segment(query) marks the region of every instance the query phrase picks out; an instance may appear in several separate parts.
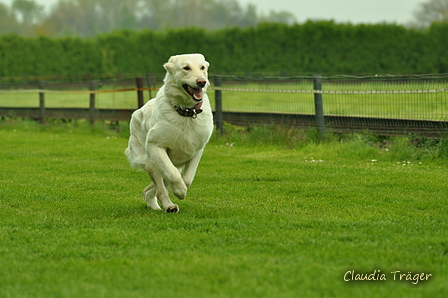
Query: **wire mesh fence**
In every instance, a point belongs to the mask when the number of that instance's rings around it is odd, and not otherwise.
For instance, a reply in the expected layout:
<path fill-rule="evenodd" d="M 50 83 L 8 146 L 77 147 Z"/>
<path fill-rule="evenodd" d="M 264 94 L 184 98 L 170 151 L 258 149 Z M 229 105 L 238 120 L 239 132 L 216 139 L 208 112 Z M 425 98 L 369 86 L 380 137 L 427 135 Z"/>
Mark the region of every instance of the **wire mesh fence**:
<path fill-rule="evenodd" d="M 388 75 L 378 76 L 338 76 L 326 77 L 316 76 L 284 77 L 244 77 L 226 76 L 219 79 L 222 84 L 213 87 L 221 93 L 222 101 L 223 121 L 241 125 L 253 123 L 273 123 L 285 126 L 293 126 L 302 128 L 317 127 L 323 136 L 326 128 L 342 132 L 360 132 L 369 130 L 379 134 L 423 134 L 433 137 L 437 137 L 448 132 L 448 74 L 439 75 L 419 75 L 397 76 Z"/>
<path fill-rule="evenodd" d="M 96 92 L 96 107 L 107 109 L 133 109 L 137 108 L 135 93 L 135 78 L 120 78 L 116 79 L 110 79 L 79 81 L 53 81 L 55 80 L 15 83 L 0 83 L 0 107 L 38 107 L 39 105 L 37 94 L 41 92 L 45 92 L 46 107 L 51 108 L 85 108 L 89 107 L 89 95 L 92 91 Z"/>
<path fill-rule="evenodd" d="M 386 132 L 440 133 L 448 131 L 448 74 L 437 75 L 400 75 L 352 76 L 342 75 L 326 77 L 319 77 L 321 88 L 315 89 L 316 76 L 273 77 L 261 76 L 210 76 L 211 85 L 208 93 L 215 112 L 223 113 L 224 117 L 222 121 L 243 125 L 258 123 L 272 123 L 303 128 L 315 127 L 316 109 L 315 94 L 321 94 L 325 127 L 345 131 L 373 130 L 377 132 Z M 82 81 L 61 81 L 53 80 L 29 82 L 0 83 L 0 107 L 4 115 L 9 108 L 39 108 L 39 100 L 37 94 L 45 93 L 45 108 L 68 108 L 89 109 L 89 94 L 95 91 L 96 99 L 94 109 L 129 110 L 129 113 L 120 113 L 121 117 L 127 117 L 131 111 L 137 108 L 135 77 L 122 77 Z M 146 101 L 155 96 L 157 90 L 163 83 L 163 75 L 143 75 Z M 218 92 L 222 98 L 221 111 L 216 111 L 216 96 Z"/>
<path fill-rule="evenodd" d="M 387 75 L 366 77 L 344 76 L 321 77 L 322 90 L 314 90 L 313 82 L 315 77 L 308 76 L 304 77 L 272 78 L 235 77 L 227 76 L 222 78 L 222 86 L 217 88 L 223 92 L 223 111 L 240 112 L 315 114 L 313 94 L 322 93 L 325 115 L 406 119 L 431 120 L 448 121 L 448 75 L 393 76 Z"/>

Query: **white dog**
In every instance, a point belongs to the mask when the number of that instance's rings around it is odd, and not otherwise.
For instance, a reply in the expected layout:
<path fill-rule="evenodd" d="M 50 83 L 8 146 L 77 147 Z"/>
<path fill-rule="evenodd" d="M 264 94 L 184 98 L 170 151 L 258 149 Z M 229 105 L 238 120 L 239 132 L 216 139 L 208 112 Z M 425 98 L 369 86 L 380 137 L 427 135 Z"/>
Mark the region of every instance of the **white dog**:
<path fill-rule="evenodd" d="M 209 100 L 205 92 L 210 84 L 208 80 L 208 71 L 209 64 L 201 54 L 173 55 L 164 66 L 167 72 L 164 80 L 164 84 L 159 90 L 156 97 L 134 112 L 130 124 L 130 137 L 128 147 L 125 152 L 132 166 L 145 170 L 151 178 L 152 183 L 144 189 L 143 195 L 148 207 L 157 210 L 161 210 L 158 200 L 166 212 L 179 212 L 179 207 L 171 201 L 167 189 L 171 190 L 178 199 L 184 199 L 188 188 L 192 183 L 205 146 L 213 132 L 213 119 Z"/>

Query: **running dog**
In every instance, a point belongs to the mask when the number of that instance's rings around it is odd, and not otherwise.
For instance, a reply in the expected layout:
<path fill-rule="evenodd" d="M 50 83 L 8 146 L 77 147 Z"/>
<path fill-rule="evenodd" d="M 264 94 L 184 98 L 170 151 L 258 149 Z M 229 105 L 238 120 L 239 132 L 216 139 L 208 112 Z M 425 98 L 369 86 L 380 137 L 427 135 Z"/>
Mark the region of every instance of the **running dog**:
<path fill-rule="evenodd" d="M 163 85 L 159 90 L 156 97 L 147 102 L 144 106 L 133 113 L 130 124 L 130 137 L 128 146 L 125 152 L 131 165 L 148 173 L 151 179 L 151 184 L 144 189 L 143 196 L 147 206 L 155 210 L 164 210 L 168 212 L 179 212 L 179 207 L 170 200 L 168 190 L 171 190 L 176 197 L 182 200 L 186 197 L 187 191 L 193 181 L 199 163 L 205 147 L 211 136 L 213 129 L 213 118 L 210 103 L 206 92 L 209 85 L 208 74 L 209 64 L 202 54 L 186 54 L 173 56 L 164 65 L 166 72 Z"/>

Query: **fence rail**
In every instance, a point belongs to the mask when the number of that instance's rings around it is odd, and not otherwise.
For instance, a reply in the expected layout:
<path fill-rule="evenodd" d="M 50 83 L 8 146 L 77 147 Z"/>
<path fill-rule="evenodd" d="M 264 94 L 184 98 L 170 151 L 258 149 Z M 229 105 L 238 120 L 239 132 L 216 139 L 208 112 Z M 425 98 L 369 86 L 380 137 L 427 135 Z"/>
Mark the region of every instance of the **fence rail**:
<path fill-rule="evenodd" d="M 356 77 L 342 76 L 330 77 L 314 76 L 281 78 L 273 77 L 240 77 L 215 75 L 208 93 L 214 107 L 215 121 L 218 130 L 222 130 L 224 122 L 240 125 L 265 124 L 274 124 L 304 129 L 318 128 L 323 136 L 326 129 L 338 132 L 360 132 L 368 130 L 381 135 L 414 134 L 436 137 L 448 133 L 448 74 L 419 76 L 390 76 Z M 0 117 L 16 117 L 37 119 L 44 123 L 46 118 L 87 119 L 93 122 L 97 120 L 128 121 L 133 111 L 144 104 L 144 94 L 153 95 L 162 84 L 163 76 L 147 76 L 145 81 L 143 77 L 128 79 L 79 82 L 79 85 L 69 88 L 56 82 L 36 82 L 38 88 L 33 88 L 33 83 L 8 85 L 4 83 L 0 85 Z M 38 100 L 33 100 L 33 94 L 38 94 Z"/>

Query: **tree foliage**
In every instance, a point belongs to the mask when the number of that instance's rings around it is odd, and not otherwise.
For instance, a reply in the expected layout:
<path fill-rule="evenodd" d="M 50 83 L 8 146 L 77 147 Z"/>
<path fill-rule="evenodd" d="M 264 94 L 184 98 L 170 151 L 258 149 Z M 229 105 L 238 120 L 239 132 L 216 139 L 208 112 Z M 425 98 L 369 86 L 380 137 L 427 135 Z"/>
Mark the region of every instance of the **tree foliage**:
<path fill-rule="evenodd" d="M 267 15 L 261 15 L 257 13 L 256 6 L 252 4 L 242 7 L 237 0 L 97 0 L 59 0 L 46 16 L 43 7 L 37 4 L 35 0 L 14 0 L 10 9 L 2 4 L 0 8 L 0 16 L 5 15 L 11 18 L 7 20 L 10 26 L 2 26 L 3 33 L 18 33 L 17 26 L 20 28 L 19 33 L 28 36 L 44 35 L 49 36 L 70 36 L 89 37 L 119 29 L 126 29 L 139 30 L 143 29 L 162 30 L 169 28 L 175 28 L 193 26 L 212 30 L 230 26 L 238 26 L 243 27 L 254 26 L 260 22 L 274 21 L 291 24 L 295 22 L 295 18 L 291 13 L 284 11 L 271 13 Z"/>
<path fill-rule="evenodd" d="M 420 3 L 418 8 L 414 14 L 416 19 L 416 26 L 428 27 L 431 23 L 438 22 L 448 22 L 448 0 L 429 0 L 426 2 Z"/>
<path fill-rule="evenodd" d="M 38 4 L 33 0 L 14 0 L 12 4 L 12 10 L 16 13 L 23 24 L 34 24 L 39 22 L 43 17 L 43 10 L 44 10 L 43 6 Z"/>
<path fill-rule="evenodd" d="M 0 3 L 0 35 L 6 34 L 9 33 L 20 33 L 20 24 L 17 19 L 15 15 L 7 6 L 2 3 Z"/>

